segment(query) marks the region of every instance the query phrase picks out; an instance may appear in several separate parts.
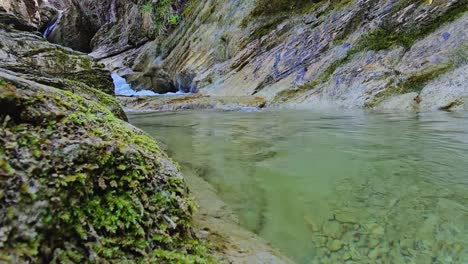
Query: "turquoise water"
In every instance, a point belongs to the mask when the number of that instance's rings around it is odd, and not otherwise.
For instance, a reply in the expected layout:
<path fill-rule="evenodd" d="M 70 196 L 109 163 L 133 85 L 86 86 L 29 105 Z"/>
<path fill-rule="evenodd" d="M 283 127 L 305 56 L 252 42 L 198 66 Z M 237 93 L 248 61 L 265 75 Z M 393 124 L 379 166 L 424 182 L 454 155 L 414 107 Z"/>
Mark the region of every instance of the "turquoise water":
<path fill-rule="evenodd" d="M 265 111 L 261 112 L 211 112 L 147 113 L 129 114 L 130 122 L 157 138 L 187 174 L 196 173 L 215 186 L 219 194 L 238 216 L 243 226 L 261 236 L 299 263 L 468 263 L 468 113 L 391 114 L 352 112 Z"/>

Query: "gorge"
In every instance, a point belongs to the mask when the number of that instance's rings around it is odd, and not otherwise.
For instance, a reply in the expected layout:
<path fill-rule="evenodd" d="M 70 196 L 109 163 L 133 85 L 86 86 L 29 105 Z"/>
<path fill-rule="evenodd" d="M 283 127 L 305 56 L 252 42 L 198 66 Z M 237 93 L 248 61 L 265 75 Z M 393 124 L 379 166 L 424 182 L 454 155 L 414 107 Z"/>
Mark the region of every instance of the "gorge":
<path fill-rule="evenodd" d="M 467 163 L 468 151 L 468 0 L 157 0 L 0 0 L 0 263 L 464 263 L 468 261 Z"/>

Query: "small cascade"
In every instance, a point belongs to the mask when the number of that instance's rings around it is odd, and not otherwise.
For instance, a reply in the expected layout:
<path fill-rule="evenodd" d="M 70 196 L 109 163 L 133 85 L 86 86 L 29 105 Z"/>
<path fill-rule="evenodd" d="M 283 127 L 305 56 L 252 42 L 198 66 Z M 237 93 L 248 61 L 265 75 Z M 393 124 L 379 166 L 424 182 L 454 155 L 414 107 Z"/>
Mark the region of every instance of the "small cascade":
<path fill-rule="evenodd" d="M 47 39 L 54 30 L 61 19 L 62 15 L 62 11 L 58 11 L 58 15 L 57 16 L 53 21 L 53 22 L 49 24 L 43 34 L 44 38 L 46 38 Z"/>
<path fill-rule="evenodd" d="M 127 83 L 126 79 L 122 77 L 116 73 L 112 73 L 111 76 L 112 77 L 115 89 L 115 95 L 118 96 L 140 97 L 160 96 L 175 95 L 179 95 L 188 94 L 181 92 L 173 93 L 159 94 L 149 90 L 146 90 L 136 91 L 132 89 L 130 84 Z"/>

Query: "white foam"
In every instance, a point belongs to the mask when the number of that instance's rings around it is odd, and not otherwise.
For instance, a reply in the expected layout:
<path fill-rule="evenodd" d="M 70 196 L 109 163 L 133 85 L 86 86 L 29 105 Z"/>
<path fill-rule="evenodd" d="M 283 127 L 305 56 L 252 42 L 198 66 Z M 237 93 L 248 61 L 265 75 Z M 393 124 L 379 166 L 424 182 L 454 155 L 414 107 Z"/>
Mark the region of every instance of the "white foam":
<path fill-rule="evenodd" d="M 144 97 L 153 96 L 161 96 L 176 95 L 180 95 L 187 94 L 180 91 L 175 93 L 170 93 L 162 94 L 156 93 L 152 91 L 146 90 L 136 91 L 131 88 L 130 84 L 127 83 L 127 81 L 116 73 L 112 73 L 111 77 L 112 77 L 114 84 L 115 90 L 115 94 L 118 96 Z"/>

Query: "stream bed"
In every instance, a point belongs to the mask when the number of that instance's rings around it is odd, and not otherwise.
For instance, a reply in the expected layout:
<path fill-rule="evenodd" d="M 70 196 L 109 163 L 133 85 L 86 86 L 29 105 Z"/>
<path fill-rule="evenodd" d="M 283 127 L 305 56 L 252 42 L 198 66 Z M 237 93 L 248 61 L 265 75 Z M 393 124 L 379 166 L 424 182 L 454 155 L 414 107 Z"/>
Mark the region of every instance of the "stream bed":
<path fill-rule="evenodd" d="M 129 113 L 130 122 L 155 137 L 180 166 L 185 174 L 197 174 L 215 187 L 219 195 L 237 215 L 242 226 L 254 232 L 299 263 L 468 263 L 468 113 L 387 114 L 345 110 L 337 112 L 297 111 L 221 112 L 203 111 L 168 113 Z"/>

